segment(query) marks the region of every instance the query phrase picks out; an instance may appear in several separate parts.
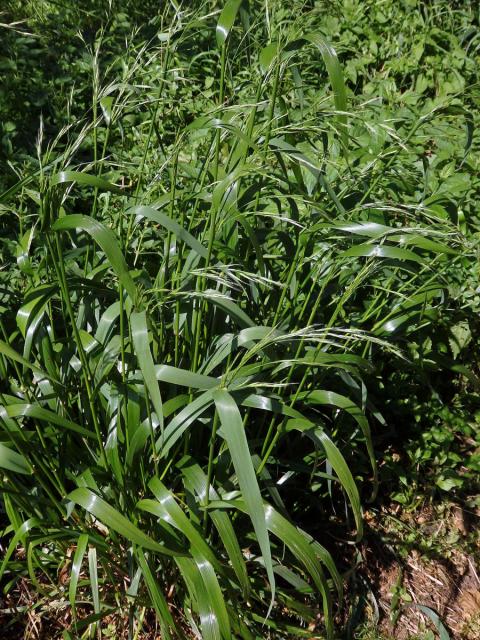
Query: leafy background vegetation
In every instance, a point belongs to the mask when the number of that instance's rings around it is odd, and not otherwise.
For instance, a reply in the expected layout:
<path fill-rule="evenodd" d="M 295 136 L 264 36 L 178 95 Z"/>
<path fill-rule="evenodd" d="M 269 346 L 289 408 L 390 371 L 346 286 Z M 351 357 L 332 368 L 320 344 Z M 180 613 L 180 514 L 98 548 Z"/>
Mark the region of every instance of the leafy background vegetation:
<path fill-rule="evenodd" d="M 70 2 L 3 2 L 0 107 L 0 256 L 0 464 L 2 476 L 2 614 L 12 634 L 50 637 L 207 638 L 369 637 L 362 585 L 369 581 L 356 556 L 365 531 L 361 507 L 375 513 L 395 502 L 408 514 L 424 504 L 456 504 L 474 514 L 479 505 L 478 258 L 478 8 L 472 2 L 359 0 L 214 2 Z M 399 556 L 426 539 L 401 521 L 395 545 Z M 434 610 L 420 602 L 426 623 L 444 640 L 448 631 Z M 390 603 L 393 622 L 408 599 L 399 582 Z M 441 556 L 449 545 L 431 535 L 427 540 Z M 465 543 L 472 554 L 479 546 L 473 538 Z"/>

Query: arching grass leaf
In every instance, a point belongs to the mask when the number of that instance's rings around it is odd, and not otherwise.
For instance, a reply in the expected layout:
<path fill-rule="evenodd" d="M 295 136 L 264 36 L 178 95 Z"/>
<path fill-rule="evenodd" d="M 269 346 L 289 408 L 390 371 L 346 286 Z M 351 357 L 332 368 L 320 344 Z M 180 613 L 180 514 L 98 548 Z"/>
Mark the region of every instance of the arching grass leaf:
<path fill-rule="evenodd" d="M 78 229 L 87 232 L 95 241 L 100 247 L 105 254 L 110 265 L 116 274 L 132 300 L 136 300 L 136 288 L 127 266 L 123 255 L 118 245 L 117 240 L 113 231 L 100 222 L 88 216 L 73 214 L 57 219 L 52 226 L 53 231 L 61 231 Z"/>
<path fill-rule="evenodd" d="M 106 526 L 124 537 L 128 540 L 142 547 L 156 552 L 162 554 L 175 557 L 178 553 L 155 541 L 143 532 L 120 513 L 92 491 L 84 487 L 80 487 L 67 495 L 66 499 L 82 507 Z"/>
<path fill-rule="evenodd" d="M 216 33 L 217 43 L 219 47 L 223 46 L 228 37 L 230 31 L 233 26 L 235 19 L 241 4 L 242 4 L 242 0 L 226 0 L 225 4 L 219 17 L 216 28 Z"/>
<path fill-rule="evenodd" d="M 272 607 L 275 595 L 275 583 L 270 546 L 261 495 L 251 457 L 240 412 L 233 398 L 226 390 L 216 390 L 213 395 L 222 428 L 222 434 L 226 441 L 246 506 L 255 531 L 263 558 L 272 593 Z"/>

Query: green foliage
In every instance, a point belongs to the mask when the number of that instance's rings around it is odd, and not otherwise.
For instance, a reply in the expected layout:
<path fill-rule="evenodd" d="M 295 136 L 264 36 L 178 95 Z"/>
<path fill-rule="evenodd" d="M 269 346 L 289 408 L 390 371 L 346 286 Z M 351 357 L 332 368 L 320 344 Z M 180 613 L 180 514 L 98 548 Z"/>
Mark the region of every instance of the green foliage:
<path fill-rule="evenodd" d="M 1 168 L 0 309 L 0 462 L 5 513 L 2 532 L 8 542 L 0 570 L 5 594 L 25 577 L 50 599 L 69 600 L 71 637 L 111 636 L 111 614 L 127 612 L 129 638 L 140 633 L 146 608 L 153 610 L 161 637 L 245 638 L 334 637 L 334 615 L 342 603 L 343 581 L 329 531 L 358 540 L 362 537 L 362 500 L 374 499 L 378 490 L 378 463 L 386 444 L 416 419 L 422 430 L 405 450 L 417 469 L 436 468 L 433 484 L 441 490 L 458 488 L 456 437 L 473 438 L 476 428 L 463 403 L 453 417 L 446 403 L 458 385 L 476 405 L 477 363 L 471 359 L 478 329 L 478 222 L 475 204 L 479 186 L 475 101 L 478 96 L 476 35 L 468 29 L 479 20 L 468 4 L 452 11 L 447 3 L 309 2 L 193 2 L 188 5 L 122 2 L 81 3 L 21 3 L 10 0 L 4 17 L 7 46 L 0 62 L 7 73 L 0 105 L 4 162 Z M 56 576 L 69 566 L 68 589 Z M 476 457 L 470 456 L 466 477 L 476 471 Z"/>
<path fill-rule="evenodd" d="M 384 478 L 400 482 L 400 490 L 393 494 L 393 498 L 399 502 L 410 507 L 425 495 L 431 495 L 448 493 L 450 498 L 466 500 L 473 509 L 478 503 L 479 444 L 479 424 L 478 399 L 476 394 L 462 394 L 452 399 L 451 406 L 447 406 L 434 399 L 426 406 L 419 401 L 415 408 L 416 412 L 416 427 L 410 430 L 408 441 L 402 445 L 402 456 L 393 451 L 387 459 L 387 467 Z"/>

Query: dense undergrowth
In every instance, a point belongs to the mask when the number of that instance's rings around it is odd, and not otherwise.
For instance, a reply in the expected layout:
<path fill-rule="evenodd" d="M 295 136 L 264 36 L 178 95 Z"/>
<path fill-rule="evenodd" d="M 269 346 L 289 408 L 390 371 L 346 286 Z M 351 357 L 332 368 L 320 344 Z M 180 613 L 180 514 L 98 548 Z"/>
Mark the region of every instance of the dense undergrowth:
<path fill-rule="evenodd" d="M 419 496 L 447 493 L 475 508 L 478 470 L 478 236 L 478 11 L 469 2 L 281 1 L 159 3 L 109 2 L 64 3 L 8 1 L 1 17 L 3 86 L 1 90 L 0 251 L 0 460 L 3 502 L 1 568 L 4 610 L 23 581 L 36 593 L 33 609 L 53 637 L 110 637 L 140 638 L 157 627 L 160 637 L 242 638 L 333 637 L 341 632 L 345 580 L 351 575 L 343 547 L 362 538 L 362 504 L 378 499 L 410 503 Z M 15 625 L 25 612 L 12 612 L 7 624 Z"/>

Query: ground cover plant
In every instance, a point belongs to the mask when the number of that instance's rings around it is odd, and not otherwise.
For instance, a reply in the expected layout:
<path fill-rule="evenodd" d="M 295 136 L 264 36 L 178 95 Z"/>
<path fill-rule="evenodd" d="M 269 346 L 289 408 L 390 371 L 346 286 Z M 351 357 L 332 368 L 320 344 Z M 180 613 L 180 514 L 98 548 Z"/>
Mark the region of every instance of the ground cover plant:
<path fill-rule="evenodd" d="M 432 497 L 478 508 L 478 248 L 478 10 L 469 3 L 369 2 L 244 1 L 146 2 L 31 3 L 8 0 L 0 21 L 5 45 L 0 62 L 6 78 L 1 92 L 0 253 L 0 465 L 2 481 L 2 620 L 13 637 L 238 638 L 353 637 L 363 614 L 358 553 L 365 529 L 362 511 L 393 500 L 407 508 Z M 428 603 L 418 603 L 427 625 L 444 639 L 449 630 Z M 399 583 L 392 610 L 393 622 L 407 602 Z"/>

